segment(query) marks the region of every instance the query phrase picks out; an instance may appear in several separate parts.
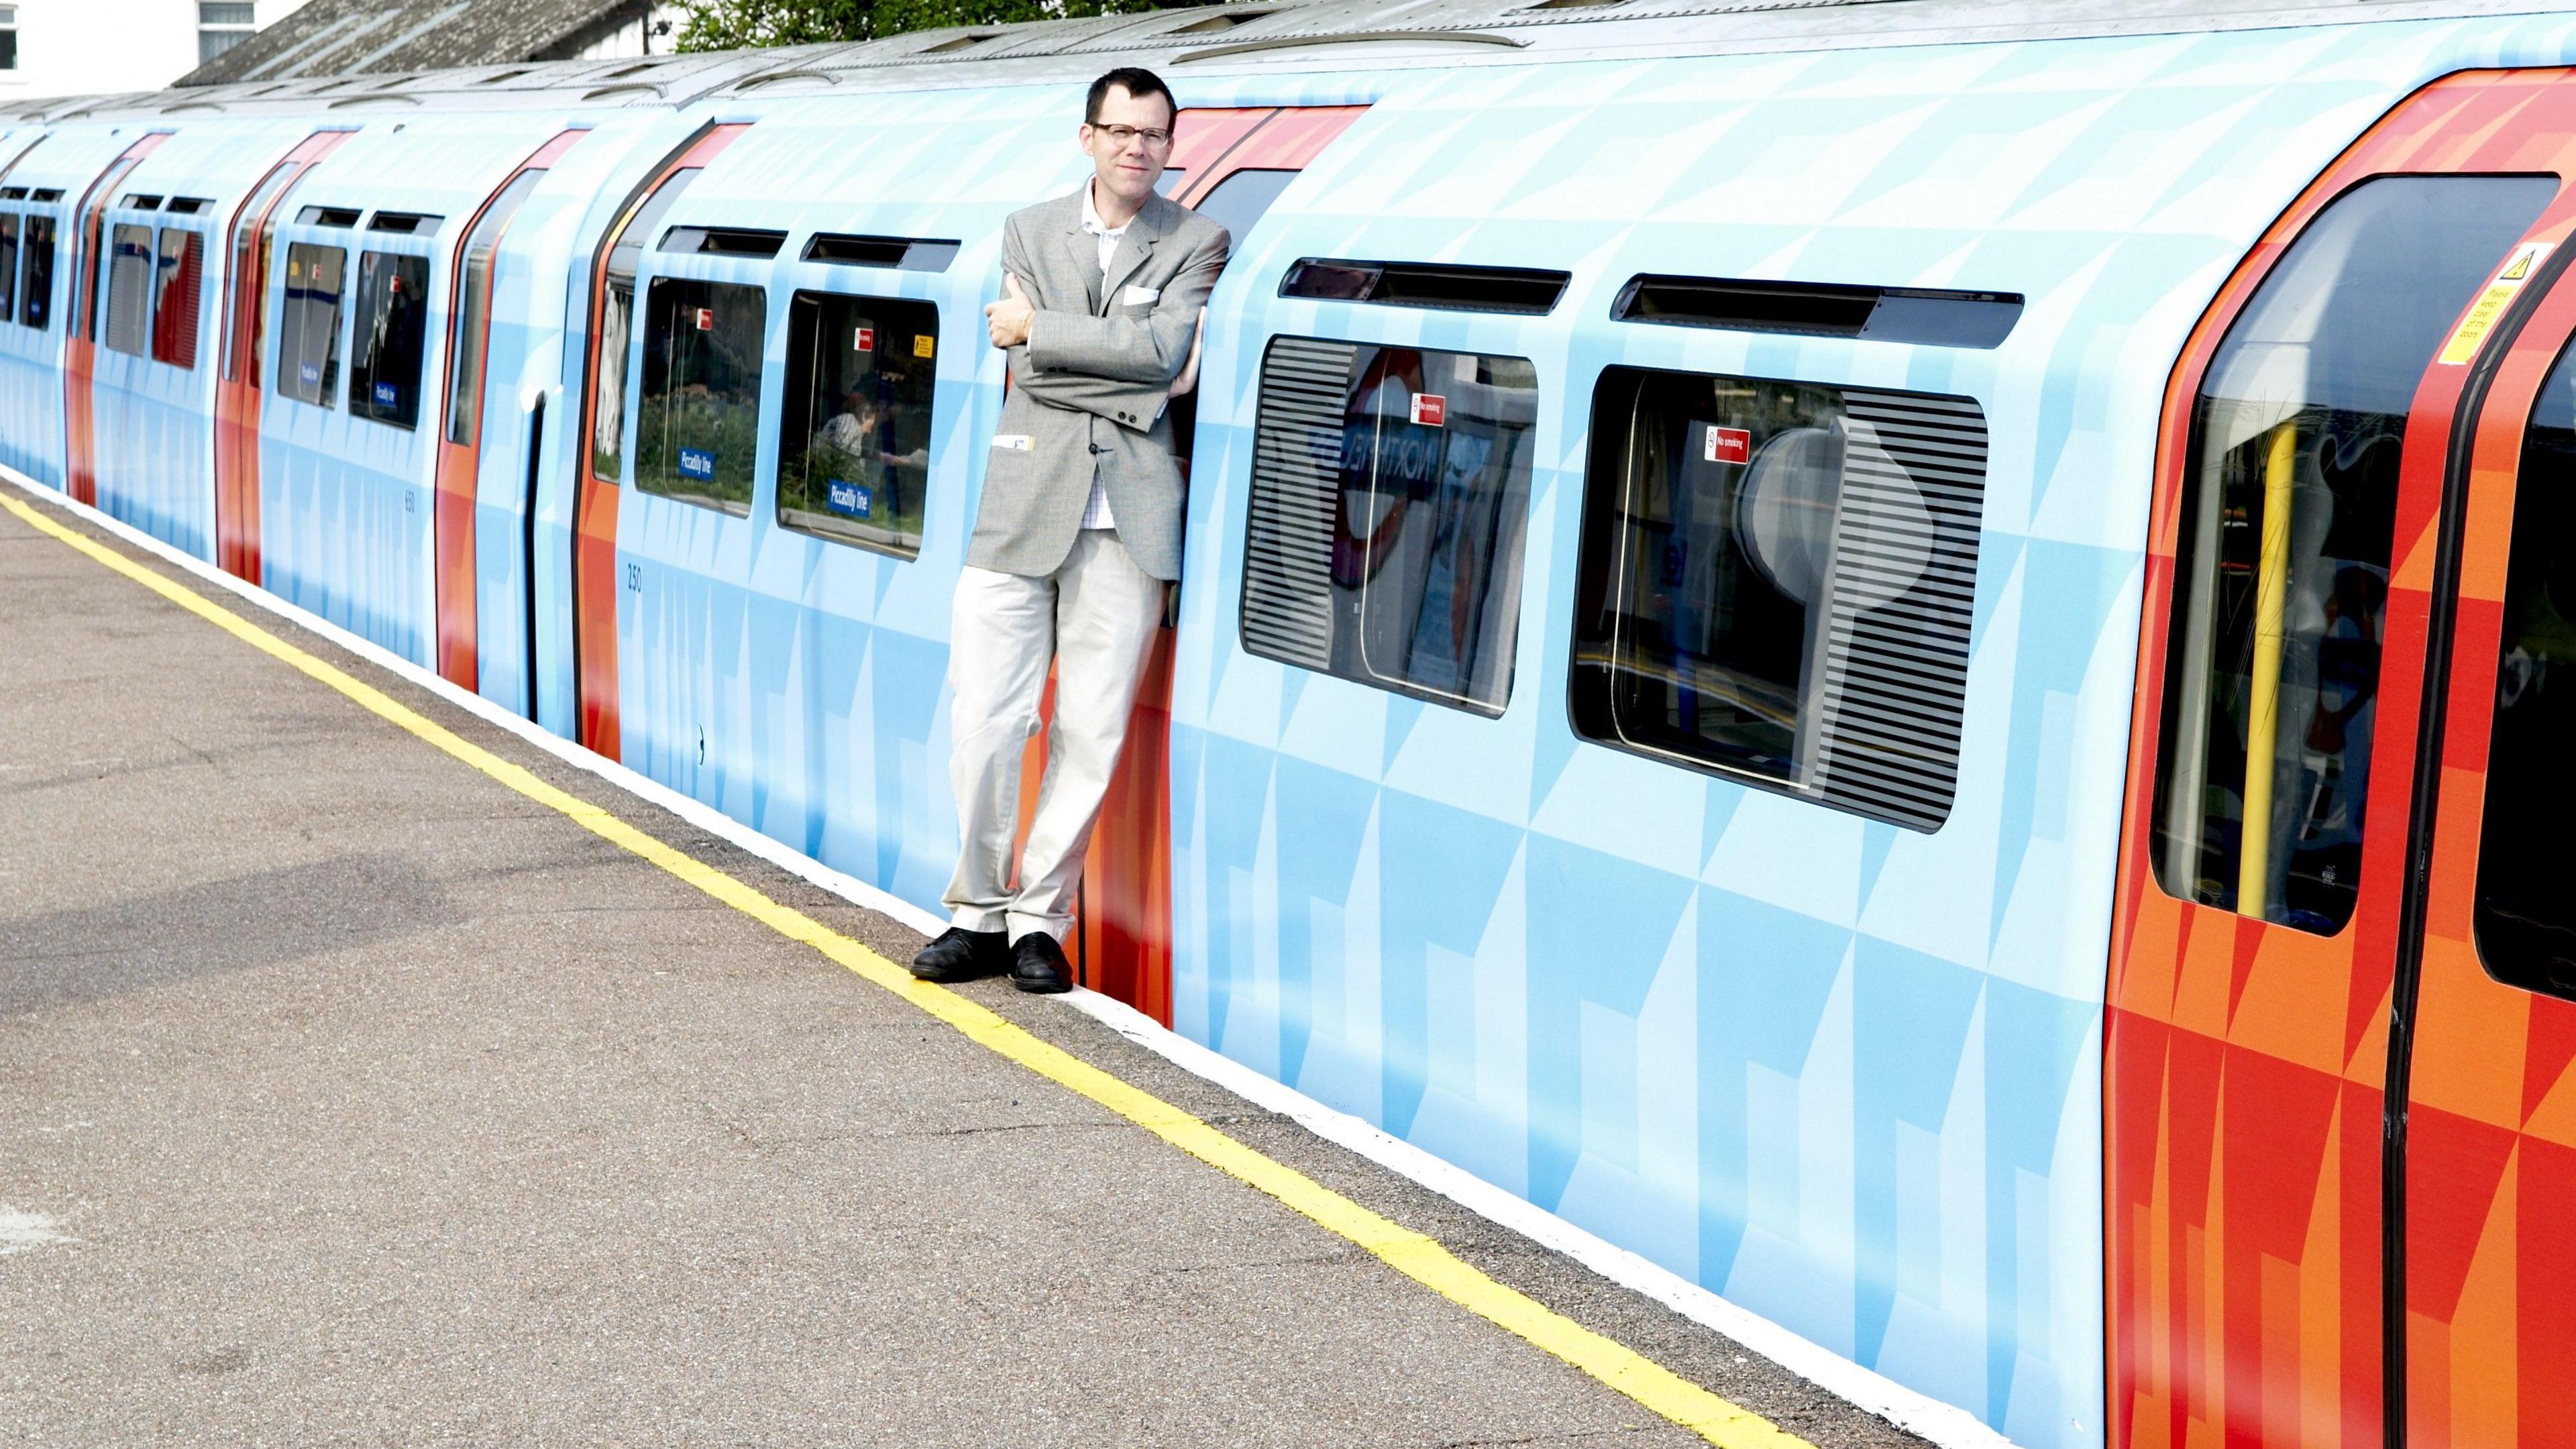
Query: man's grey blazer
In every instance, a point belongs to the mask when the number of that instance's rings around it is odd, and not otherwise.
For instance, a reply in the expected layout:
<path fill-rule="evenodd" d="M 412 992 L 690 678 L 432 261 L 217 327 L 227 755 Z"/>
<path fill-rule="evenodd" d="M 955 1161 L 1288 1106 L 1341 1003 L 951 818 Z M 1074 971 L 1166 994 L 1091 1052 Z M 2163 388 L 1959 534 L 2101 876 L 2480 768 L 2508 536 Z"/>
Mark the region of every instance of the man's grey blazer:
<path fill-rule="evenodd" d="M 1054 573 L 1073 548 L 1096 472 L 1106 491 L 1120 540 L 1139 568 L 1163 580 L 1179 578 L 1184 497 L 1164 395 L 1188 359 L 1198 316 L 1226 260 L 1230 239 L 1223 226 L 1154 194 L 1127 227 L 1104 280 L 1096 237 L 1082 229 L 1083 191 L 1014 212 L 1005 222 L 1002 267 L 1019 278 L 1036 310 L 1027 344 L 1008 349 L 1011 389 L 993 439 L 967 563 L 978 568 L 1032 577 Z"/>

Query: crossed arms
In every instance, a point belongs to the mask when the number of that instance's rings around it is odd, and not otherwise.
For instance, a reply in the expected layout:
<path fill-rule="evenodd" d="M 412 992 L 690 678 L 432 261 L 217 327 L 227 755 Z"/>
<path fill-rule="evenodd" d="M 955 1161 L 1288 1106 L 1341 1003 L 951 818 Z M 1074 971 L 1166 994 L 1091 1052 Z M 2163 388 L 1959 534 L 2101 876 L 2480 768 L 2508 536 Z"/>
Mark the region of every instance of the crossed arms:
<path fill-rule="evenodd" d="M 1078 311 L 1040 309 L 1028 319 L 1024 346 L 1008 347 L 1011 385 L 1050 405 L 1094 414 L 1137 431 L 1148 430 L 1168 400 L 1195 387 L 1204 323 L 1204 305 L 1226 258 L 1225 237 L 1221 234 L 1195 250 L 1145 314 L 1099 317 Z M 1007 226 L 1002 247 L 1006 297 L 1034 305 L 1019 280 L 1032 274 L 1017 225 Z"/>

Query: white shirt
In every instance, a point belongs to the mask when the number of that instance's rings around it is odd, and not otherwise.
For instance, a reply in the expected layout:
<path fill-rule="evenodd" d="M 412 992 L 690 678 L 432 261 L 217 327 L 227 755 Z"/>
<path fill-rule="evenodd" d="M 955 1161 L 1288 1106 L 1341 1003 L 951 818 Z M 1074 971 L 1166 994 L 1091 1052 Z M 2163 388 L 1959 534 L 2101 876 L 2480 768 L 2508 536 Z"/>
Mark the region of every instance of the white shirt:
<path fill-rule="evenodd" d="M 1115 229 L 1108 228 L 1099 215 L 1094 203 L 1091 184 L 1083 188 L 1081 226 L 1096 238 L 1104 290 L 1107 285 L 1112 260 L 1127 230 L 1126 223 Z M 1109 499 L 1095 469 L 1095 476 L 1080 526 L 1085 529 L 1105 529 L 1115 527 Z"/>

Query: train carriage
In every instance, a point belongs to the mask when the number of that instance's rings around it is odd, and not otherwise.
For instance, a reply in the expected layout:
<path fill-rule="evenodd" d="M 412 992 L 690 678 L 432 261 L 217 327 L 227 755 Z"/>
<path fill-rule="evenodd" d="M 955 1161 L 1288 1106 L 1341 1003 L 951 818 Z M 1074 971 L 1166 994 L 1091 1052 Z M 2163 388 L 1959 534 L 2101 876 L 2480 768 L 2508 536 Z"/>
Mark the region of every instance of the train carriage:
<path fill-rule="evenodd" d="M 1089 77 L 1116 63 L 1157 67 L 1184 101 L 1167 188 L 1235 236 L 1182 431 L 1191 473 L 1185 577 L 1089 864 L 1076 957 L 1085 982 L 1732 1301 L 1992 1435 L 2035 1446 L 2576 1444 L 2576 983 L 2552 665 L 2576 654 L 2559 495 L 2575 442 L 2576 18 L 2533 1 L 1741 4 L 1318 0 L 931 32 L 851 47 L 261 84 L 15 107 L 0 123 L 0 459 L 917 907 L 935 908 L 958 842 L 947 780 L 946 626 L 1004 381 L 982 331 L 1005 214 L 1081 180 L 1069 133 Z"/>

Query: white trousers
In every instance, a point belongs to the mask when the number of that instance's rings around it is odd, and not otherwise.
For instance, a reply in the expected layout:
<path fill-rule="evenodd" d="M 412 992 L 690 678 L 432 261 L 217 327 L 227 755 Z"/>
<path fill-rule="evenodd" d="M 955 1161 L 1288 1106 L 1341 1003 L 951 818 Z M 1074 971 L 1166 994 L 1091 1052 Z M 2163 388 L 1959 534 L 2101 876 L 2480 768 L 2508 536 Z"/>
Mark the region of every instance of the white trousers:
<path fill-rule="evenodd" d="M 1165 584 L 1137 566 L 1111 529 L 1084 529 L 1065 562 L 1049 577 L 1028 577 L 966 567 L 955 596 L 949 681 L 952 692 L 952 778 L 964 841 L 959 865 L 944 898 L 956 927 L 977 931 L 1007 930 L 1012 941 L 1039 930 L 1061 939 L 1070 928 L 1078 881 L 1095 819 L 1121 751 L 1138 684 L 1163 608 Z M 1057 665 L 1057 688 L 1046 765 L 1014 890 L 1011 870 L 1026 741 L 1036 734 L 1050 661 Z"/>

